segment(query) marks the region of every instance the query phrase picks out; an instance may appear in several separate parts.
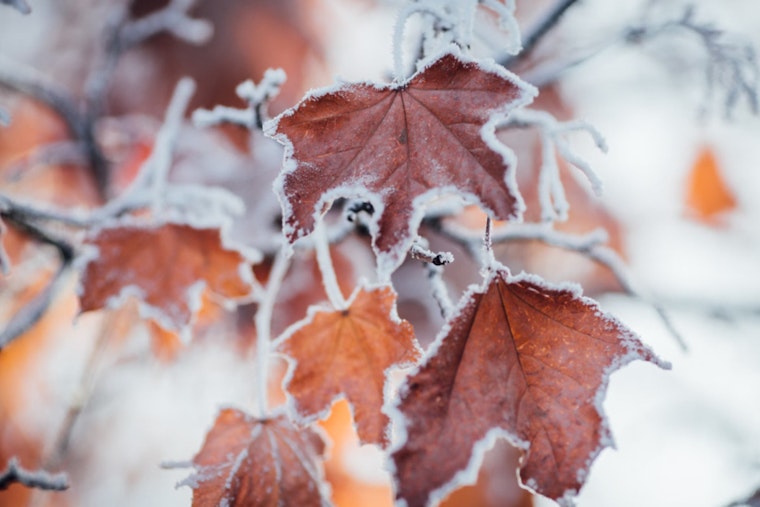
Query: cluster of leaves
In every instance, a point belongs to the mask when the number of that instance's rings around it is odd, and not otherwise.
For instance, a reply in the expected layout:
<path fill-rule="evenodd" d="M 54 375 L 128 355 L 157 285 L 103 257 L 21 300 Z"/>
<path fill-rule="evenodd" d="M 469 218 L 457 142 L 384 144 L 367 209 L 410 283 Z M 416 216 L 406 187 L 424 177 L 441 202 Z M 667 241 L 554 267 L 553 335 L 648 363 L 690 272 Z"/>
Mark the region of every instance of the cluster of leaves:
<path fill-rule="evenodd" d="M 410 2 L 402 11 L 395 43 L 399 55 L 407 16 L 420 13 L 424 27 L 413 74 L 407 78 L 397 55 L 396 79 L 389 83 L 344 83 L 307 94 L 298 104 L 269 119 L 267 109 L 285 80 L 281 72 L 269 71 L 258 85 L 247 82 L 236 90 L 248 108 L 196 112 L 196 124 L 234 123 L 250 129 L 253 169 L 260 181 L 234 193 L 209 185 L 214 176 L 195 169 L 196 181 L 182 182 L 181 166 L 207 147 L 217 162 L 234 159 L 222 143 L 198 144 L 193 137 L 211 135 L 182 124 L 193 85 L 180 82 L 162 128 L 150 127 L 145 144 L 132 142 L 127 159 L 110 176 L 113 197 L 82 214 L 44 210 L 0 194 L 0 242 L 19 234 L 57 248 L 64 267 L 79 266 L 79 305 L 82 312 L 115 308 L 136 298 L 141 315 L 159 325 L 158 331 L 191 340 L 205 308 L 220 303 L 254 319 L 248 333 L 255 337 L 256 403 L 252 413 L 230 408 L 221 410 L 192 464 L 196 472 L 182 483 L 193 488 L 193 505 L 325 505 L 331 500 L 323 469 L 326 439 L 315 427 L 341 398 L 349 402 L 360 442 L 377 446 L 388 454 L 397 502 L 413 507 L 435 504 L 472 479 L 494 440 L 505 439 L 520 451 L 519 476 L 524 487 L 570 506 L 585 481 L 594 458 L 613 441 L 601 406 L 610 374 L 636 358 L 666 367 L 632 332 L 571 284 L 552 284 L 533 274 L 512 274 L 492 243 L 531 239 L 578 251 L 616 270 L 607 250 L 598 249 L 607 237 L 562 235 L 550 223 L 568 216 L 565 188 L 588 203 L 586 193 L 574 193 L 554 149 L 598 184 L 587 166 L 570 153 L 561 135 L 568 130 L 587 130 L 603 145 L 593 129 L 524 110 L 538 91 L 501 64 L 469 52 L 475 10 L 484 5 L 515 39 L 514 6 L 509 2 Z M 441 308 L 434 338 L 399 316 L 397 271 L 421 258 L 431 284 L 424 298 Z M 541 153 L 527 180 L 516 173 L 516 155 L 534 150 L 533 143 L 506 145 L 515 129 L 539 128 Z M 451 262 L 474 265 L 481 279 L 471 278 L 458 303 L 449 302 L 445 274 Z M 273 358 L 279 354 L 289 361 L 282 385 L 287 401 L 274 408 L 269 400 Z M 10 343 L 36 321 L 25 312 L 7 326 L 1 344 Z M 452 253 L 429 251 L 429 236 L 437 234 L 471 259 L 454 261 Z M 43 314 L 60 277 L 55 276 L 27 309 Z M 256 239 L 244 242 L 228 222 L 241 211 L 254 225 L 245 232 Z M 258 157 L 275 144 L 283 146 L 284 156 L 275 168 Z M 482 232 L 466 225 L 474 204 L 487 215 Z M 0 267 L 10 273 L 20 254 L 0 248 Z M 547 30 L 572 2 L 560 2 L 537 33 Z M 549 223 L 519 223 L 536 213 Z M 352 240 L 355 247 L 349 258 L 340 248 Z M 281 223 L 272 232 L 272 213 L 281 213 Z M 104 180 L 95 175 L 95 185 L 104 198 Z M 374 255 L 371 269 L 362 265 L 370 249 Z M 188 2 L 170 2 L 169 11 L 180 9 Z M 70 233 L 47 229 L 51 221 Z"/>

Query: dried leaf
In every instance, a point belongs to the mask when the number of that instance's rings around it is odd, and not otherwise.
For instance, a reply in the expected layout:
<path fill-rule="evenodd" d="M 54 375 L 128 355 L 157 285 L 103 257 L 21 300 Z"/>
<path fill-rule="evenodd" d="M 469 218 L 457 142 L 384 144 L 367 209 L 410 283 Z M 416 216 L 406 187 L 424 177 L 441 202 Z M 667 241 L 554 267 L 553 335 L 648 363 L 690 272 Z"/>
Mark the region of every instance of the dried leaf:
<path fill-rule="evenodd" d="M 295 329 L 280 349 L 294 361 L 285 388 L 294 401 L 296 410 L 306 423 L 326 416 L 333 402 L 344 394 L 353 407 L 358 434 L 362 443 L 387 444 L 388 417 L 381 412 L 384 400 L 386 373 L 390 368 L 414 364 L 420 355 L 412 326 L 407 322 L 399 319 L 395 311 L 396 293 L 389 287 L 380 287 L 369 290 L 361 289 L 357 291 L 348 309 L 335 311 L 315 311 Z"/>
<path fill-rule="evenodd" d="M 286 235 L 292 241 L 311 232 L 318 216 L 325 211 L 336 197 L 354 197 L 370 200 L 379 216 L 372 232 L 381 272 L 388 273 L 397 267 L 411 243 L 422 216 L 421 205 L 444 192 L 458 191 L 478 202 L 494 216 L 503 220 L 521 213 L 521 200 L 514 186 L 507 150 L 496 142 L 489 120 L 529 101 L 533 94 L 532 89 L 511 74 L 492 65 L 486 68 L 459 55 L 445 54 L 400 85 L 348 84 L 334 90 L 312 95 L 267 126 L 267 132 L 286 146 L 286 169 L 276 182 L 284 210 L 283 222 Z"/>
<path fill-rule="evenodd" d="M 711 222 L 719 215 L 736 208 L 737 203 L 733 193 L 727 185 L 721 173 L 720 167 L 715 155 L 709 148 L 703 148 L 696 160 L 688 177 L 686 203 L 689 209 L 703 222 Z"/>
<path fill-rule="evenodd" d="M 246 268 L 248 261 L 242 254 L 223 246 L 218 228 L 201 229 L 179 224 L 166 224 L 155 227 L 121 226 L 98 231 L 87 243 L 97 248 L 99 254 L 87 263 L 82 277 L 80 300 L 82 311 L 104 308 L 128 295 L 137 295 L 141 301 L 141 310 L 169 330 L 182 331 L 190 322 L 193 315 L 199 308 L 204 287 L 225 298 L 243 297 L 250 292 L 250 270 Z"/>
<path fill-rule="evenodd" d="M 231 507 L 247 507 L 287 505 L 310 507 L 327 505 L 321 461 L 326 446 L 319 435 L 310 429 L 297 429 L 282 415 L 267 419 L 257 419 L 235 409 L 224 409 L 220 413 L 213 427 L 207 435 L 202 448 L 192 461 L 197 472 L 181 483 L 193 488 L 193 507 L 216 507 L 220 505 Z"/>
<path fill-rule="evenodd" d="M 534 277 L 511 277 L 505 269 L 492 272 L 483 288 L 469 293 L 441 339 L 433 344 L 425 363 L 406 381 L 398 408 L 405 421 L 407 438 L 393 453 L 398 484 L 397 497 L 405 499 L 410 507 L 427 506 L 429 499 L 440 500 L 464 478 L 472 477 L 482 455 L 496 436 L 505 436 L 524 451 L 520 473 L 523 485 L 568 506 L 584 482 L 592 461 L 612 440 L 601 407 L 610 372 L 633 360 L 642 359 L 664 366 L 626 327 L 600 311 L 594 302 L 569 289 L 551 287 Z"/>

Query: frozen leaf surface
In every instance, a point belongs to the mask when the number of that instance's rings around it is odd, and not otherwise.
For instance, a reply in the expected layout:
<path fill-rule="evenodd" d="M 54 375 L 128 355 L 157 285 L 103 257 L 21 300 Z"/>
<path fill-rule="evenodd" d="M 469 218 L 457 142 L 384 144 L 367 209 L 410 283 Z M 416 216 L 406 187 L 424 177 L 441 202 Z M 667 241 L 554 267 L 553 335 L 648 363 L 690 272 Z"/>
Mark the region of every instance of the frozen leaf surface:
<path fill-rule="evenodd" d="M 487 67 L 454 54 L 445 54 L 402 84 L 378 85 L 365 83 L 344 85 L 336 89 L 312 95 L 268 125 L 267 131 L 286 146 L 286 166 L 277 183 L 284 212 L 285 231 L 291 242 L 313 231 L 316 218 L 338 197 L 368 198 L 379 216 L 374 227 L 374 245 L 382 272 L 389 272 L 399 264 L 411 243 L 422 216 L 421 204 L 444 192 L 460 192 L 476 200 L 494 216 L 503 220 L 517 216 L 522 212 L 522 203 L 513 183 L 509 151 L 496 142 L 489 119 L 526 103 L 532 98 L 533 89 L 511 74 L 493 64 Z"/>
<path fill-rule="evenodd" d="M 332 403 L 343 394 L 353 406 L 359 439 L 364 443 L 387 444 L 388 417 L 381 412 L 384 399 L 386 372 L 389 368 L 414 364 L 420 354 L 411 324 L 398 318 L 395 308 L 396 295 L 390 287 L 381 287 L 368 290 L 360 288 L 347 310 L 313 312 L 307 320 L 293 332 L 280 349 L 292 359 L 291 373 L 286 383 L 286 391 L 294 399 L 297 413 L 308 422 L 327 415 Z"/>
<path fill-rule="evenodd" d="M 209 432 L 201 449 L 192 462 L 197 472 L 181 483 L 194 489 L 192 507 L 260 507 L 291 506 L 318 507 L 328 505 L 324 492 L 324 484 L 321 460 L 326 446 L 319 435 L 310 429 L 297 429 L 282 415 L 268 419 L 257 419 L 235 409 L 224 409 L 220 413 L 213 427 Z"/>
<path fill-rule="evenodd" d="M 519 475 L 524 485 L 568 506 L 584 482 L 592 460 L 612 441 L 601 406 L 610 373 L 630 361 L 640 359 L 662 364 L 635 336 L 618 322 L 602 313 L 594 302 L 567 288 L 551 287 L 537 278 L 511 277 L 506 270 L 497 270 L 491 274 L 484 287 L 467 294 L 458 313 L 450 322 L 447 333 L 433 345 L 424 364 L 410 377 L 403 389 L 398 409 L 405 419 L 407 438 L 393 453 L 398 496 L 412 507 L 424 506 L 441 498 L 458 485 L 457 474 L 472 475 L 488 442 L 500 434 L 525 451 Z"/>
<path fill-rule="evenodd" d="M 243 297 L 249 293 L 252 276 L 249 269 L 243 269 L 249 262 L 242 253 L 226 248 L 222 243 L 219 230 L 214 228 L 200 229 L 180 224 L 166 224 L 156 227 L 123 226 L 100 230 L 96 235 L 88 239 L 87 243 L 97 248 L 98 253 L 85 267 L 81 283 L 80 303 L 83 311 L 103 308 L 127 295 L 139 296 L 142 308 L 165 328 L 180 332 L 190 323 L 193 313 L 199 309 L 203 290 L 209 290 L 225 298 Z"/>

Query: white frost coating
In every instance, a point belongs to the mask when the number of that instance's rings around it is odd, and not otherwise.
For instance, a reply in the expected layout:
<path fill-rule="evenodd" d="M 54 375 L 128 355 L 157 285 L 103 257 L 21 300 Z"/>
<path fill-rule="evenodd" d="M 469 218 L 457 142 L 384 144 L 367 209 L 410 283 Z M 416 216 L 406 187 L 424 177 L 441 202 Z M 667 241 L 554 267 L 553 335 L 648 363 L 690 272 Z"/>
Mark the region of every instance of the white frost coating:
<path fill-rule="evenodd" d="M 277 295 L 290 264 L 287 250 L 284 248 L 279 251 L 275 257 L 265 289 L 257 311 L 254 318 L 254 322 L 257 335 L 256 356 L 258 394 L 257 398 L 258 418 L 266 417 L 269 411 L 268 400 L 269 359 L 272 347 L 271 342 L 271 326 L 273 313 Z"/>
<path fill-rule="evenodd" d="M 286 73 L 282 68 L 275 69 L 267 69 L 261 81 L 256 85 L 248 79 L 236 87 L 236 94 L 242 99 L 253 105 L 263 104 L 279 94 L 280 89 L 286 80 Z"/>
<path fill-rule="evenodd" d="M 538 192 L 542 221 L 566 220 L 569 209 L 569 205 L 565 197 L 564 188 L 560 178 L 559 168 L 555 151 L 566 160 L 582 171 L 591 184 L 593 191 L 599 196 L 602 191 L 602 182 L 587 162 L 576 155 L 572 152 L 564 135 L 576 131 L 587 132 L 592 138 L 596 146 L 603 152 L 607 152 L 607 145 L 602 135 L 591 124 L 578 120 L 567 122 L 560 122 L 547 112 L 525 109 L 514 113 L 510 119 L 500 125 L 505 126 L 527 127 L 532 126 L 538 129 L 541 140 L 541 166 L 539 175 Z"/>
<path fill-rule="evenodd" d="M 337 310 L 345 310 L 349 306 L 341 291 L 332 261 L 329 249 L 329 244 L 325 225 L 322 219 L 318 219 L 313 233 L 314 244 L 316 252 L 317 261 L 324 287 L 329 300 L 333 307 Z"/>
<path fill-rule="evenodd" d="M 506 32 L 509 36 L 506 46 L 502 48 L 506 53 L 514 55 L 522 51 L 521 34 L 518 22 L 514 14 L 516 7 L 514 0 L 508 0 L 504 3 L 494 0 L 481 0 L 482 5 L 497 14 L 499 21 L 499 27 Z"/>
<path fill-rule="evenodd" d="M 529 443 L 518 438 L 502 428 L 494 427 L 489 430 L 484 437 L 479 440 L 473 445 L 471 455 L 466 467 L 455 474 L 451 480 L 437 489 L 430 492 L 426 506 L 431 507 L 437 506 L 452 492 L 464 486 L 476 483 L 479 470 L 481 466 L 485 455 L 494 445 L 499 438 L 505 439 L 512 445 L 517 448 L 525 450 L 528 449 Z"/>
<path fill-rule="evenodd" d="M 203 128 L 228 123 L 244 127 L 252 131 L 256 129 L 259 123 L 266 121 L 264 105 L 278 94 L 282 85 L 286 79 L 286 75 L 283 69 L 267 69 L 260 83 L 256 85 L 253 81 L 247 80 L 239 84 L 236 88 L 236 95 L 248 103 L 248 108 L 242 109 L 218 105 L 211 110 L 201 108 L 195 111 L 192 116 L 192 121 L 196 127 Z"/>
<path fill-rule="evenodd" d="M 433 16 L 441 22 L 453 27 L 457 26 L 459 22 L 449 11 L 450 5 L 441 6 L 439 2 L 435 2 L 427 0 L 408 4 L 399 11 L 394 29 L 392 46 L 393 50 L 394 74 L 394 82 L 400 83 L 405 81 L 406 73 L 403 66 L 403 59 L 402 50 L 404 33 L 407 21 L 413 14 L 428 14 Z M 461 0 L 470 2 L 473 0 Z M 443 1 L 444 5 L 449 1 Z"/>
<path fill-rule="evenodd" d="M 250 129 L 255 125 L 256 117 L 255 112 L 250 109 L 241 109 L 225 106 L 217 105 L 211 110 L 201 108 L 194 111 L 192 115 L 192 121 L 195 126 L 199 128 L 205 128 L 222 124 L 229 123 L 242 126 Z"/>

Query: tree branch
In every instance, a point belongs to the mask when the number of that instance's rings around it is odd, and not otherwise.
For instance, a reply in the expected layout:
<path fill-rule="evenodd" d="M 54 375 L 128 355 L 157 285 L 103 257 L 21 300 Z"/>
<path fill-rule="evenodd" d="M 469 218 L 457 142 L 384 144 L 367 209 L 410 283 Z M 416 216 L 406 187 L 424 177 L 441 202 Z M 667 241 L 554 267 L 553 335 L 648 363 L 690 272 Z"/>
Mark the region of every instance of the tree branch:
<path fill-rule="evenodd" d="M 576 0 L 557 0 L 553 6 L 527 32 L 522 44 L 523 48 L 521 52 L 514 56 L 510 56 L 500 63 L 507 68 L 512 68 L 520 62 L 528 58 L 541 40 L 560 20 L 566 11 L 578 1 Z"/>
<path fill-rule="evenodd" d="M 5 490 L 11 485 L 15 483 L 21 484 L 27 487 L 32 488 L 54 491 L 62 491 L 69 488 L 68 478 L 65 473 L 51 474 L 45 471 L 29 471 L 19 466 L 18 461 L 15 457 L 9 460 L 6 470 L 0 474 L 0 490 Z"/>

